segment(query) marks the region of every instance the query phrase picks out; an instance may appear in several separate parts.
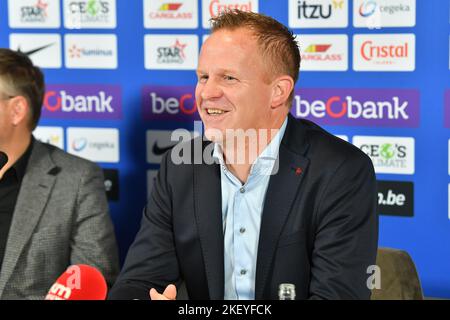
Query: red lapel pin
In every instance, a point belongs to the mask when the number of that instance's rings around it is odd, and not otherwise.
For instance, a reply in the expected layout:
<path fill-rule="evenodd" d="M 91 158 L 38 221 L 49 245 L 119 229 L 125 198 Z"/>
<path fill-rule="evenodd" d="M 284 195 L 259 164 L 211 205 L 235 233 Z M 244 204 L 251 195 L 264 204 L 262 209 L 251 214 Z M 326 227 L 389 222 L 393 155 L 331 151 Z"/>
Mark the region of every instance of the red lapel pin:
<path fill-rule="evenodd" d="M 292 167 L 292 168 L 297 176 L 298 176 L 303 172 L 302 168 L 298 167 Z"/>

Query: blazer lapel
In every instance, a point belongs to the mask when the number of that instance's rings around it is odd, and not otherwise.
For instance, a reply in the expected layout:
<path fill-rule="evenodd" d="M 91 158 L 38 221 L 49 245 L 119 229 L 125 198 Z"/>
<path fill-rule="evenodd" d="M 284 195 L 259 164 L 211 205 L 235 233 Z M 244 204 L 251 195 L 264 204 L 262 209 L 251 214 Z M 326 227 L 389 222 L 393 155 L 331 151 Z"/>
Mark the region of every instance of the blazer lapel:
<path fill-rule="evenodd" d="M 224 296 L 224 248 L 222 220 L 222 208 L 220 174 L 220 167 L 216 164 L 208 165 L 204 163 L 199 165 L 194 165 L 194 208 L 199 235 L 202 249 L 210 299 L 215 300 L 221 300 Z"/>
<path fill-rule="evenodd" d="M 303 177 L 310 160 L 303 156 L 309 146 L 305 136 L 301 127 L 289 115 L 288 125 L 279 150 L 279 164 L 278 173 L 274 174 L 270 179 L 265 201 L 262 215 L 258 248 L 255 287 L 255 299 L 263 299 L 263 295 L 267 282 L 268 274 L 272 263 L 279 238 L 288 216 L 296 196 Z"/>
<path fill-rule="evenodd" d="M 35 140 L 32 152 L 27 167 L 26 173 L 23 179 L 13 216 L 4 257 L 0 279 L 0 297 L 7 282 L 14 271 L 20 255 L 31 236 L 42 214 L 55 182 L 55 165 L 52 161 L 48 152 L 42 144 Z"/>

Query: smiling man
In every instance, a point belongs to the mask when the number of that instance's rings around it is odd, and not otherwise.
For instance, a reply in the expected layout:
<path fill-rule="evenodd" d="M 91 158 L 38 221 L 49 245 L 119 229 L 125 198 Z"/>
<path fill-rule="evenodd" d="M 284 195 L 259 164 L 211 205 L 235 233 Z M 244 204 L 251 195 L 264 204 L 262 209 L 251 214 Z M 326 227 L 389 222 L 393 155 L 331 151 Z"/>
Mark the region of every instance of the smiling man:
<path fill-rule="evenodd" d="M 287 283 L 295 286 L 295 299 L 367 299 L 371 296 L 367 284 L 367 268 L 375 263 L 378 232 L 378 219 L 376 213 L 376 188 L 374 171 L 370 159 L 356 147 L 335 137 L 309 121 L 294 119 L 290 114 L 294 85 L 298 78 L 300 59 L 297 43 L 291 32 L 276 20 L 261 14 L 229 11 L 212 20 L 212 33 L 202 46 L 197 73 L 196 99 L 206 138 L 200 151 L 210 150 L 215 162 L 211 164 L 174 163 L 175 152 L 169 152 L 164 156 L 149 203 L 144 211 L 141 228 L 129 252 L 121 275 L 110 293 L 110 299 L 177 299 L 177 288 L 184 282 L 189 299 L 278 299 L 280 284 Z M 196 144 L 201 137 L 186 144 Z"/>

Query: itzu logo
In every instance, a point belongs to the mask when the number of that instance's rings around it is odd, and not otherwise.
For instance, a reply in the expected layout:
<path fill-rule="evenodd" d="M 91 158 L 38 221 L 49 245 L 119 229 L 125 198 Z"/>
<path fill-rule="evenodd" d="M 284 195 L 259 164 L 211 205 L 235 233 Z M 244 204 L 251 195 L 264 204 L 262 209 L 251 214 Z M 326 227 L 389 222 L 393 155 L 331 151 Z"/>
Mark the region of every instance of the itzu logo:
<path fill-rule="evenodd" d="M 165 64 L 182 64 L 186 58 L 184 51 L 187 45 L 188 44 L 182 43 L 178 40 L 180 39 L 176 39 L 175 43 L 171 46 L 167 47 L 159 47 L 157 50 L 157 58 L 158 63 Z"/>
<path fill-rule="evenodd" d="M 344 0 L 340 0 L 326 1 L 329 3 L 324 5 L 325 4 L 314 3 L 311 0 L 307 1 L 298 0 L 297 17 L 300 19 L 326 19 L 330 18 L 334 10 L 343 9 Z"/>
<path fill-rule="evenodd" d="M 383 137 L 355 136 L 353 139 L 353 144 L 358 147 L 370 157 L 373 163 L 376 173 L 409 174 L 414 174 L 414 138 L 396 137 Z"/>
<path fill-rule="evenodd" d="M 121 94 L 121 90 L 119 86 L 98 85 L 48 85 L 44 99 L 44 103 L 42 113 L 43 118 L 57 118 L 80 119 L 93 119 L 104 120 L 119 119 L 122 117 Z"/>
<path fill-rule="evenodd" d="M 296 89 L 291 113 L 298 118 L 305 118 L 322 125 L 368 126 L 399 127 L 417 127 L 419 124 L 419 103 L 420 99 L 418 90 L 406 89 Z"/>
<path fill-rule="evenodd" d="M 33 5 L 26 6 L 22 6 L 20 9 L 21 13 L 21 21 L 24 22 L 43 22 L 47 19 L 48 15 L 47 11 L 48 3 L 42 0 L 37 0 L 35 4 Z"/>
<path fill-rule="evenodd" d="M 183 87 L 147 86 L 142 89 L 142 98 L 143 104 L 142 108 L 143 112 L 143 116 L 145 120 L 165 121 L 165 120 L 174 121 L 190 122 L 200 119 L 197 110 L 194 93 L 196 88 L 192 87 Z"/>
<path fill-rule="evenodd" d="M 289 24 L 291 27 L 304 28 L 316 28 L 339 27 L 346 27 L 348 24 L 348 0 L 289 0 Z"/>

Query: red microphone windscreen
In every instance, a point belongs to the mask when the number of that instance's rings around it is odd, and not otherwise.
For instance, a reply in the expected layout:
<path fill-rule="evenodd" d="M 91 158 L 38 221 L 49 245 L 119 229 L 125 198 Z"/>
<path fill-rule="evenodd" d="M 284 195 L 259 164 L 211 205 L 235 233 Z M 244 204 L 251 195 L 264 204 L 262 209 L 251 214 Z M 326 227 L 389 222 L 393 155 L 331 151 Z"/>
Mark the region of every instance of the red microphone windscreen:
<path fill-rule="evenodd" d="M 86 265 L 72 265 L 60 276 L 50 289 L 44 300 L 105 300 L 107 293 L 107 285 L 103 276 L 96 268 Z"/>

